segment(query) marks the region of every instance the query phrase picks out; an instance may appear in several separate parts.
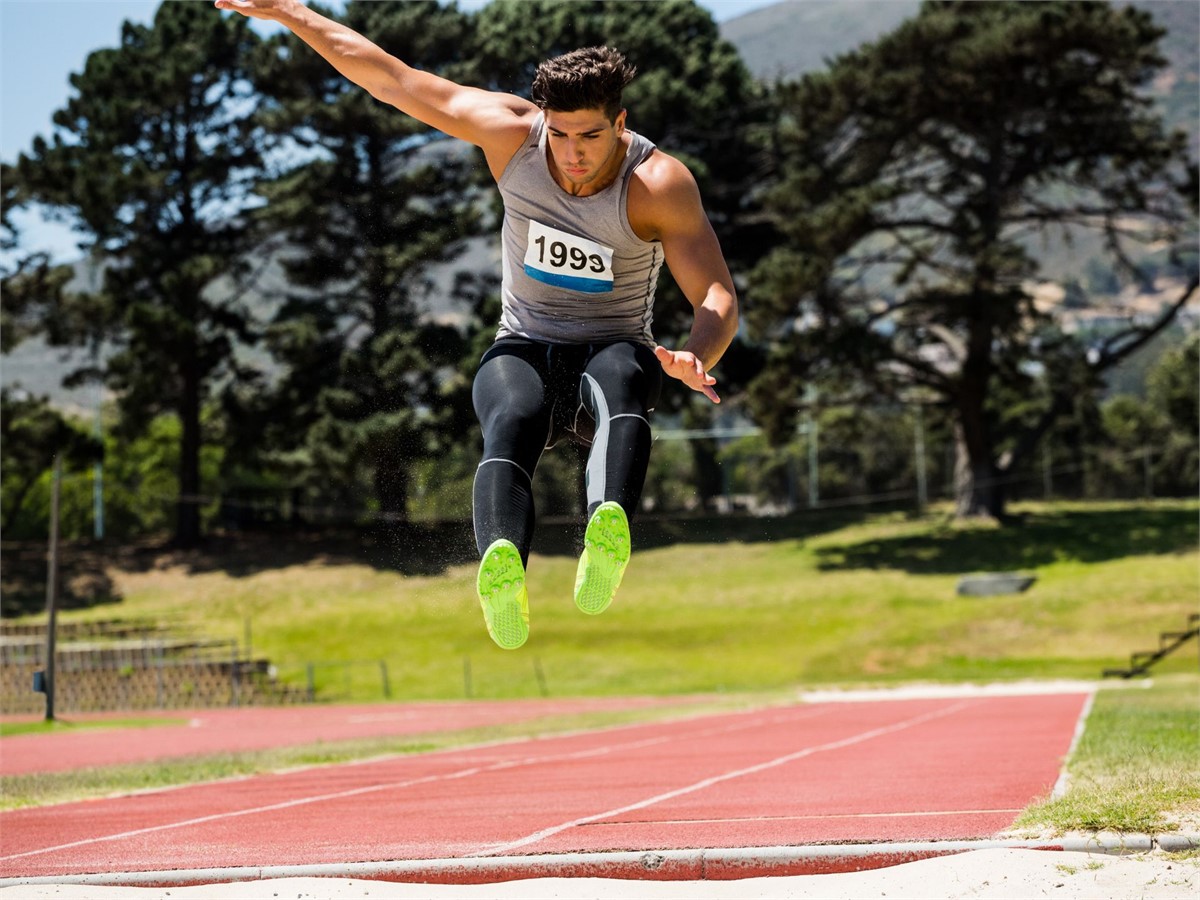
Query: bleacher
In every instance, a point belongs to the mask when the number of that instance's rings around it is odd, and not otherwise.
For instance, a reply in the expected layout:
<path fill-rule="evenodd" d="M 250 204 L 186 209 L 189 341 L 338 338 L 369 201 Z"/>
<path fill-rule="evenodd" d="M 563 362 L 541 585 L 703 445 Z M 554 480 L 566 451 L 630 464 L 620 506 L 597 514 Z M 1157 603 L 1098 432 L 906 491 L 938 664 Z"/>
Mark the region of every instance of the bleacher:
<path fill-rule="evenodd" d="M 59 624 L 56 637 L 55 670 L 55 711 L 65 712 L 136 710 L 284 704 L 312 700 L 306 687 L 278 683 L 268 659 L 242 657 L 237 641 L 178 635 L 168 627 L 147 621 L 110 620 Z M 44 712 L 46 696 L 34 690 L 35 674 L 46 671 L 46 625 L 0 622 L 0 712 L 7 714 Z"/>

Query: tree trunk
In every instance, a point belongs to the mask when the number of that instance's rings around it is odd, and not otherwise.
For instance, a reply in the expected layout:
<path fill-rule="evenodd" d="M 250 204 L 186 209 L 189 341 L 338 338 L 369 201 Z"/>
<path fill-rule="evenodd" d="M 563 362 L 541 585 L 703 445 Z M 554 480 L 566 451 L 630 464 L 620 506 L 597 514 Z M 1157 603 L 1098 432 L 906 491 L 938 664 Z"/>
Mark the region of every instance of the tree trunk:
<path fill-rule="evenodd" d="M 957 518 L 989 518 L 999 520 L 1004 516 L 1004 492 L 986 440 L 981 440 L 978 434 L 972 435 L 961 419 L 954 426 L 956 452 L 954 478 Z"/>
<path fill-rule="evenodd" d="M 965 362 L 956 405 L 957 413 L 954 428 L 956 453 L 954 478 L 956 502 L 956 518 L 1000 518 L 1003 514 L 1003 496 L 998 480 L 992 436 L 986 410 L 990 371 L 990 361 L 987 356 L 988 351 L 978 345 Z M 977 334 L 972 334 L 973 344 L 986 346 L 986 335 L 982 341 Z"/>
<path fill-rule="evenodd" d="M 955 476 L 956 518 L 999 518 L 1003 516 L 1003 493 L 997 477 L 998 473 L 987 406 L 993 372 L 992 347 L 995 328 L 989 311 L 992 298 L 988 292 L 978 291 L 972 301 L 965 350 L 955 404 L 957 415 L 954 427 L 956 450 Z M 990 283 L 992 276 L 986 269 L 981 275 L 982 283 Z"/>

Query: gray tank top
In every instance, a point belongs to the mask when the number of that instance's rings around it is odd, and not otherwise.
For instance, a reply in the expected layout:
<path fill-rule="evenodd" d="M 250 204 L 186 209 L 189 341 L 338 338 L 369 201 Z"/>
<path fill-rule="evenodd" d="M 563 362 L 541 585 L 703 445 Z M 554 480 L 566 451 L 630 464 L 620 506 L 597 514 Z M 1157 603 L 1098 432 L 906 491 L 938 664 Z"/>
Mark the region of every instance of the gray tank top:
<path fill-rule="evenodd" d="M 574 197 L 562 189 L 551 175 L 547 159 L 545 118 L 538 114 L 527 139 L 507 165 L 498 182 L 505 209 L 502 231 L 502 315 L 497 337 L 516 336 L 556 343 L 586 343 L 626 340 L 652 345 L 651 325 L 655 287 L 664 256 L 659 243 L 642 241 L 630 227 L 627 211 L 628 185 L 634 169 L 652 153 L 655 144 L 635 133 L 615 182 L 592 196 Z"/>

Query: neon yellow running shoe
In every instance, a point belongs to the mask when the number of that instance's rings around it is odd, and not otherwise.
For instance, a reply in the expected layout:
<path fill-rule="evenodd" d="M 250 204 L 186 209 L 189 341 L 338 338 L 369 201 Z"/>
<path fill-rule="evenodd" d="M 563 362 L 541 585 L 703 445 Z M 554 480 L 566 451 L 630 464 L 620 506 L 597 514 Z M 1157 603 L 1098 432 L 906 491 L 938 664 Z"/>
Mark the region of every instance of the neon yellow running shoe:
<path fill-rule="evenodd" d="M 498 646 L 504 649 L 517 649 L 526 642 L 529 632 L 528 598 L 524 570 L 519 551 L 511 541 L 502 538 L 492 543 L 483 554 L 477 577 L 477 590 L 489 635 Z"/>
<path fill-rule="evenodd" d="M 618 503 L 610 501 L 601 504 L 592 516 L 585 531 L 585 546 L 578 565 L 574 596 L 577 607 L 586 614 L 597 615 L 609 608 L 631 555 L 631 542 L 628 520 L 625 512 Z"/>

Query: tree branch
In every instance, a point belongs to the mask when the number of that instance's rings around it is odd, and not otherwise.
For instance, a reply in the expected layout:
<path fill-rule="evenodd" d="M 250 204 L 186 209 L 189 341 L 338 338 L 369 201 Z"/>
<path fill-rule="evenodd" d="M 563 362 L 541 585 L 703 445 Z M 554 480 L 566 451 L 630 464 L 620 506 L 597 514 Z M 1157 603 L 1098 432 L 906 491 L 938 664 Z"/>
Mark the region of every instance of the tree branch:
<path fill-rule="evenodd" d="M 1187 303 L 1200 285 L 1200 275 L 1193 274 L 1190 280 L 1178 299 L 1165 310 L 1155 323 L 1145 328 L 1130 328 L 1115 335 L 1106 340 L 1100 350 L 1100 355 L 1096 362 L 1089 364 L 1094 372 L 1102 372 L 1113 366 L 1133 353 L 1152 339 L 1174 321 L 1178 313 Z M 1128 343 L 1117 346 L 1122 341 L 1132 336 L 1137 336 Z"/>

